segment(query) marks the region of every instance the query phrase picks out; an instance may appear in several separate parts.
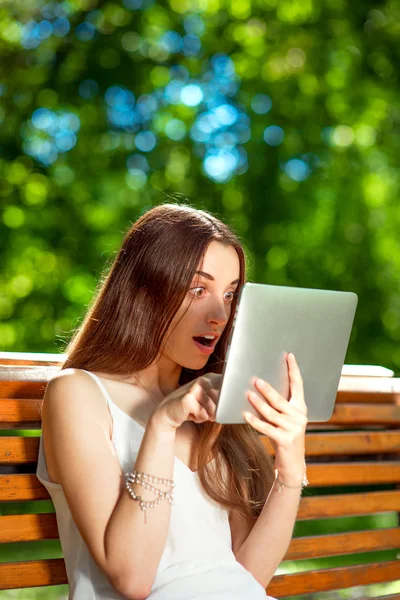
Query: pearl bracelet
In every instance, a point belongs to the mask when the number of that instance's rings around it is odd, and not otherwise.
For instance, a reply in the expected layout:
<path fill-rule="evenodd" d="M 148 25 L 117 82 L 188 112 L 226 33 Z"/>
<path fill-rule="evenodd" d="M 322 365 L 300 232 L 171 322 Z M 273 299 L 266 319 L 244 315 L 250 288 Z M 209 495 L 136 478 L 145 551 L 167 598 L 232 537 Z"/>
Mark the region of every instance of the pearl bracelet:
<path fill-rule="evenodd" d="M 146 510 L 149 508 L 154 508 L 159 505 L 162 501 L 167 500 L 172 506 L 174 503 L 173 489 L 176 485 L 174 481 L 167 479 L 160 478 L 150 475 L 144 473 L 140 473 L 136 471 L 134 471 L 125 474 L 126 486 L 128 493 L 134 501 L 138 501 L 141 509 L 144 513 L 144 522 L 147 523 L 146 514 Z M 146 501 L 132 489 L 130 483 L 136 483 L 144 487 L 158 496 L 155 501 Z M 170 489 L 167 491 L 163 491 L 153 486 L 148 482 L 160 483 L 165 485 L 169 485 Z"/>

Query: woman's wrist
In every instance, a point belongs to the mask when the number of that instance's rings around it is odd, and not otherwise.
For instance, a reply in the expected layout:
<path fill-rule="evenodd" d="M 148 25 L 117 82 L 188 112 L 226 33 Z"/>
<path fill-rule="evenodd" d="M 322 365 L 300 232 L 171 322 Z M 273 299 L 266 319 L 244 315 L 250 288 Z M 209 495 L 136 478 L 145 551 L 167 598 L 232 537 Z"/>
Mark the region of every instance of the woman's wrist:
<path fill-rule="evenodd" d="M 275 468 L 275 478 L 284 486 L 290 488 L 299 488 L 307 486 L 309 482 L 308 481 L 306 471 L 306 465 L 305 460 L 302 467 L 298 469 L 289 471 L 277 468 Z"/>
<path fill-rule="evenodd" d="M 162 436 L 175 437 L 177 428 L 173 426 L 164 418 L 163 414 L 156 409 L 150 417 L 148 421 L 148 427 L 152 428 L 157 434 L 164 434 Z"/>

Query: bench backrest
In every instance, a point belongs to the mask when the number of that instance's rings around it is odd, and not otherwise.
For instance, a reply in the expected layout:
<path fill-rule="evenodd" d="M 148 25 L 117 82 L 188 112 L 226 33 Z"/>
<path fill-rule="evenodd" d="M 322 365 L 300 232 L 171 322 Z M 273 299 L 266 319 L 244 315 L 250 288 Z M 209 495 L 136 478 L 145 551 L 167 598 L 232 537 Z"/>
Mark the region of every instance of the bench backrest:
<path fill-rule="evenodd" d="M 300 504 L 297 527 L 304 531 L 294 537 L 283 562 L 268 588 L 268 594 L 280 598 L 288 596 L 398 580 L 400 572 L 400 563 L 396 558 L 396 551 L 400 546 L 400 529 L 398 519 L 400 508 L 400 379 L 389 377 L 348 377 L 341 378 L 334 414 L 329 423 L 309 424 L 306 437 L 307 470 L 310 487 L 305 490 Z M 25 356 L 5 357 L 0 356 L 0 429 L 34 429 L 39 435 L 41 426 L 40 407 L 47 382 L 60 369 L 54 356 L 33 359 Z M 49 499 L 48 493 L 35 476 L 39 442 L 39 437 L 11 436 L 0 437 L 0 502 L 5 503 Z M 67 582 L 64 561 L 58 558 L 0 564 L 0 589 L 7 589 L 54 585 Z M 8 515 L 0 517 L 0 543 L 57 539 L 58 533 L 55 513 Z M 337 566 L 333 568 L 303 568 L 297 562 L 296 573 L 286 574 L 287 561 L 351 555 L 371 552 L 370 557 L 363 555 L 358 564 Z M 369 529 L 358 530 L 356 516 L 385 514 L 385 527 L 369 522 Z M 306 534 L 304 524 L 317 519 L 325 519 L 326 526 L 321 533 Z M 355 517 L 346 532 L 338 532 L 338 517 Z M 268 440 L 264 439 L 266 449 L 272 453 Z M 376 551 L 382 552 L 376 561 Z"/>

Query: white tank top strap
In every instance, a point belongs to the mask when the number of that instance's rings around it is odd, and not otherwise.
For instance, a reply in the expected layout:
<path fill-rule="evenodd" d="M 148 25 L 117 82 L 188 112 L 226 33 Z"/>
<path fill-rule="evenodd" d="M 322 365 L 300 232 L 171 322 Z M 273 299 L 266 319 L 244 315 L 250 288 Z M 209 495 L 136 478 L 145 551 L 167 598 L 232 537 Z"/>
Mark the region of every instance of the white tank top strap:
<path fill-rule="evenodd" d="M 96 382 L 102 393 L 106 401 L 108 408 L 111 410 L 112 401 L 104 385 L 98 376 L 91 372 L 83 369 L 80 369 L 89 375 Z"/>

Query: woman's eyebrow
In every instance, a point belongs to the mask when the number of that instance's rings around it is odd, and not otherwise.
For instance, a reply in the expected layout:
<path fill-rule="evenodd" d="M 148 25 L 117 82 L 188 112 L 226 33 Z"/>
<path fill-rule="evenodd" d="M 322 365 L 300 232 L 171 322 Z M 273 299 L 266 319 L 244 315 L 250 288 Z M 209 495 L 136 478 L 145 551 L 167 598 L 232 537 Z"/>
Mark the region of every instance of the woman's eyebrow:
<path fill-rule="evenodd" d="M 213 276 L 203 271 L 197 271 L 194 273 L 204 277 L 209 280 L 214 281 L 215 280 Z M 240 279 L 235 279 L 237 280 L 232 281 L 230 285 L 232 285 L 236 284 L 240 282 Z"/>

